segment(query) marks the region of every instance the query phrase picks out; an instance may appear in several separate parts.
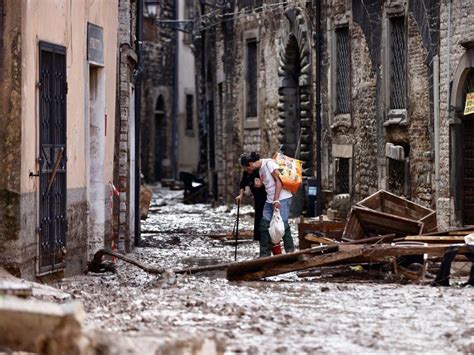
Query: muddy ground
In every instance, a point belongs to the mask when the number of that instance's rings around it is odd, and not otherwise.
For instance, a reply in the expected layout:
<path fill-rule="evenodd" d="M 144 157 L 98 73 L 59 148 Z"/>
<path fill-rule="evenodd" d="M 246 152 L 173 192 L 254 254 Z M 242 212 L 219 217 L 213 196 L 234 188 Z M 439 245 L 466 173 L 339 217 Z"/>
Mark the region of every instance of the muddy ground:
<path fill-rule="evenodd" d="M 284 353 L 465 353 L 474 352 L 474 288 L 435 288 L 428 286 L 406 285 L 381 279 L 344 282 L 336 278 L 300 278 L 294 273 L 260 282 L 244 283 L 229 283 L 221 273 L 193 276 L 180 276 L 161 279 L 147 274 L 136 267 L 117 261 L 118 274 L 79 276 L 65 280 L 57 286 L 83 302 L 87 315 L 87 327 L 113 333 L 121 333 L 131 336 L 164 336 L 173 339 L 192 336 L 217 340 L 226 354 L 241 353 L 263 354 Z M 181 203 L 182 191 L 173 191 L 156 187 L 149 218 L 142 225 L 142 245 L 129 255 L 145 263 L 171 268 L 231 261 L 234 257 L 234 246 L 204 236 L 232 230 L 236 218 L 235 209 L 215 208 L 203 204 L 185 205 Z M 258 244 L 252 242 L 238 246 L 238 260 L 254 258 L 258 255 Z M 244 206 L 239 227 L 248 230 L 252 228 L 252 208 Z"/>

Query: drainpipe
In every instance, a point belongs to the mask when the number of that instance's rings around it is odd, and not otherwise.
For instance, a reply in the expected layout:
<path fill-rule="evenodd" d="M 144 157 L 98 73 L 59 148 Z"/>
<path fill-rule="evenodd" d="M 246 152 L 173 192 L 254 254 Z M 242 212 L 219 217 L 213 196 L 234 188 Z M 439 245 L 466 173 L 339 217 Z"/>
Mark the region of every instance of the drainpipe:
<path fill-rule="evenodd" d="M 317 196 L 316 217 L 322 214 L 322 183 L 321 178 L 322 172 L 321 151 L 322 147 L 321 140 L 322 135 L 321 132 L 322 127 L 321 120 L 321 69 L 321 54 L 322 50 L 321 35 L 321 0 L 314 0 L 313 4 L 316 15 L 316 66 L 316 96 L 315 100 L 316 112 L 316 174 Z"/>
<path fill-rule="evenodd" d="M 143 57 L 142 53 L 143 29 L 143 0 L 137 0 L 137 15 L 136 36 L 137 66 L 135 76 L 136 81 L 135 84 L 135 157 L 135 199 L 134 203 L 135 207 L 135 214 L 134 218 L 135 226 L 134 231 L 135 229 L 134 243 L 136 247 L 140 241 L 140 188 L 141 184 L 140 167 L 140 126 L 141 104 L 141 82 L 143 71 Z"/>
<path fill-rule="evenodd" d="M 437 206 L 439 195 L 439 181 L 440 169 L 439 146 L 439 137 L 440 133 L 439 118 L 439 93 L 439 57 L 437 54 L 433 59 L 433 81 L 434 91 L 433 95 L 434 103 L 434 135 L 435 173 L 435 186 L 436 190 L 435 197 Z"/>
<path fill-rule="evenodd" d="M 177 178 L 177 119 L 179 99 L 179 46 L 179 42 L 180 32 L 175 30 L 175 60 L 173 82 L 173 91 L 172 114 L 172 128 L 171 147 L 172 173 L 172 177 L 175 181 Z M 174 19 L 177 20 L 179 19 L 179 5 L 180 1 L 175 1 L 175 14 Z"/>

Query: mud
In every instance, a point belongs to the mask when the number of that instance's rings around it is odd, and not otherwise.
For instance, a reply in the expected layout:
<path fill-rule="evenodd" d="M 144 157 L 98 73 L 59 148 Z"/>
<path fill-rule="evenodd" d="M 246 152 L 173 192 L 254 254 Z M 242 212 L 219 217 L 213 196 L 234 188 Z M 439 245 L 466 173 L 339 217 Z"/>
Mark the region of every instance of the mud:
<path fill-rule="evenodd" d="M 166 274 L 163 279 L 147 274 L 136 267 L 117 261 L 118 274 L 79 276 L 67 279 L 56 286 L 83 302 L 87 315 L 87 328 L 135 336 L 166 336 L 173 339 L 192 336 L 199 338 L 215 339 L 224 346 L 226 354 L 242 353 L 261 354 L 286 353 L 295 354 L 312 353 L 474 353 L 474 289 L 457 287 L 441 288 L 372 281 L 342 283 L 316 277 L 301 279 L 294 273 L 255 283 L 229 283 L 221 273 L 193 276 Z M 212 208 L 208 205 L 185 205 L 180 202 L 182 192 L 156 188 L 149 219 L 143 223 L 142 245 L 130 255 L 144 262 L 169 268 L 177 268 L 233 261 L 235 247 L 205 236 L 232 230 L 236 218 L 235 209 Z M 252 242 L 238 245 L 238 260 L 254 258 L 258 255 L 258 243 Z M 252 208 L 247 206 L 241 210 L 240 228 L 250 230 L 253 224 Z M 296 243 L 296 226 L 293 220 L 292 226 Z"/>

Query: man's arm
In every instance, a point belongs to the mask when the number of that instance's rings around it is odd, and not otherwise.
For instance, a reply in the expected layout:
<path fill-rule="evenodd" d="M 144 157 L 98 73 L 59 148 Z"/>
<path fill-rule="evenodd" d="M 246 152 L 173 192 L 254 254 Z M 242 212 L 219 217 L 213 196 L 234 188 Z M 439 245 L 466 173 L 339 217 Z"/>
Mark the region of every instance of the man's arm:
<path fill-rule="evenodd" d="M 280 178 L 280 174 L 278 170 L 276 168 L 271 174 L 273 178 L 275 181 L 275 190 L 273 206 L 274 208 L 278 208 L 278 210 L 281 206 L 279 200 L 280 193 L 282 189 L 282 183 Z"/>

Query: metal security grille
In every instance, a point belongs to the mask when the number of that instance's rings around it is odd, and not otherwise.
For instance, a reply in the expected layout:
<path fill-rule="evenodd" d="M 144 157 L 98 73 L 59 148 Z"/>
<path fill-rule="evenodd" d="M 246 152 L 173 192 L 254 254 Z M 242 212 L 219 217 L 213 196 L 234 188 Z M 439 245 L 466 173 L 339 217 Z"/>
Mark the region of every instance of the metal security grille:
<path fill-rule="evenodd" d="M 336 101 L 336 113 L 350 113 L 350 44 L 349 31 L 348 27 L 344 27 L 336 29 Z"/>
<path fill-rule="evenodd" d="M 337 158 L 336 163 L 336 194 L 350 193 L 350 159 L 346 158 Z"/>
<path fill-rule="evenodd" d="M 186 94 L 186 129 L 188 130 L 192 130 L 193 128 L 193 106 L 194 100 L 193 95 Z"/>
<path fill-rule="evenodd" d="M 390 109 L 406 109 L 406 44 L 405 23 L 403 17 L 395 17 L 390 20 L 391 25 L 390 38 L 391 61 L 390 64 Z"/>
<path fill-rule="evenodd" d="M 0 0 L 0 58 L 4 58 L 4 52 L 3 33 L 3 27 L 4 7 L 3 0 Z M 0 59 L 0 80 L 3 80 L 4 65 L 4 61 Z"/>
<path fill-rule="evenodd" d="M 470 225 L 474 224 L 474 120 L 465 120 L 463 127 L 464 134 L 463 155 L 463 197 L 463 223 L 466 225 Z"/>
<path fill-rule="evenodd" d="M 247 48 L 246 83 L 246 117 L 257 117 L 257 43 L 256 39 L 252 39 L 247 41 Z"/>
<path fill-rule="evenodd" d="M 39 219 L 39 269 L 40 273 L 51 271 L 64 266 L 64 261 L 66 242 L 66 157 L 66 96 L 67 92 L 66 81 L 66 51 L 64 47 L 40 41 L 39 77 L 40 101 L 40 155 L 38 160 L 40 168 L 39 173 L 40 188 Z"/>
<path fill-rule="evenodd" d="M 403 160 L 388 159 L 389 168 L 388 185 L 389 191 L 395 194 L 400 195 L 404 195 L 405 189 L 405 161 Z"/>

